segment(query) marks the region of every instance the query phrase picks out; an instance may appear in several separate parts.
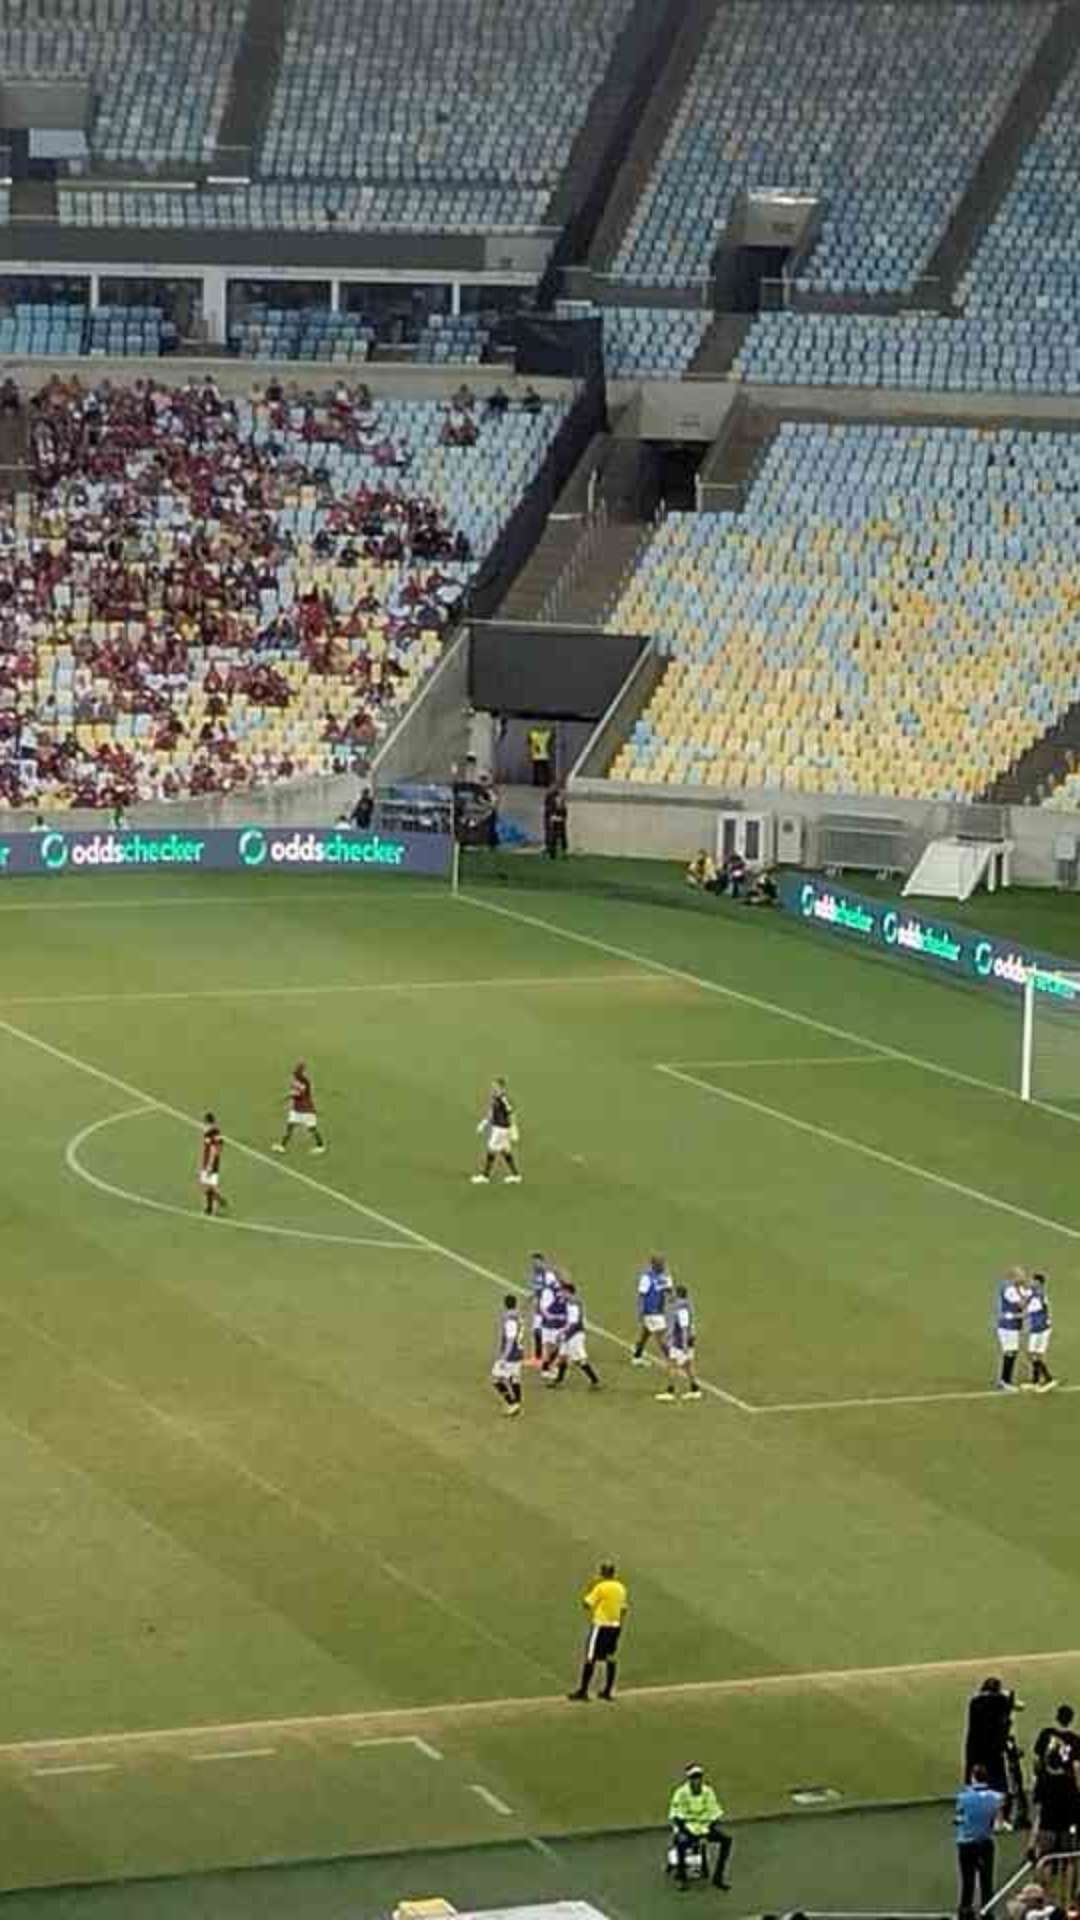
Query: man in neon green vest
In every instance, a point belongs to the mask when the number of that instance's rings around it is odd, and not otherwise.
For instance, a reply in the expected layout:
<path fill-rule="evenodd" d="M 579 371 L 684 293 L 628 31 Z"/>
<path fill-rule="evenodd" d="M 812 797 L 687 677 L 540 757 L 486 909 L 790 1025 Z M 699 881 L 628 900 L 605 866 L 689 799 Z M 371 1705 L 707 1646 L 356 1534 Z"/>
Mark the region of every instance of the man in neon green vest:
<path fill-rule="evenodd" d="M 721 1825 L 724 1811 L 712 1785 L 706 1781 L 700 1765 L 687 1766 L 685 1779 L 672 1792 L 668 1817 L 672 1828 L 676 1881 L 680 1889 L 685 1889 L 688 1883 L 687 1858 L 691 1850 L 700 1849 L 707 1869 L 709 1841 L 718 1847 L 713 1879 L 713 1886 L 726 1889 L 729 1884 L 724 1873 L 733 1847 L 732 1838 Z"/>

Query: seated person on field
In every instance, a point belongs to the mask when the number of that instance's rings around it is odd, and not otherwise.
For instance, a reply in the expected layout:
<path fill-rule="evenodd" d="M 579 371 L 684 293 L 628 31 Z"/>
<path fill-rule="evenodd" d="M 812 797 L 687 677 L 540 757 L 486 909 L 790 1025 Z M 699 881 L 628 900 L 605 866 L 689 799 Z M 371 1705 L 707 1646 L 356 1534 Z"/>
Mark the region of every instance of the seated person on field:
<path fill-rule="evenodd" d="M 717 867 L 706 849 L 700 849 L 693 857 L 688 866 L 686 874 L 687 885 L 700 890 L 715 891 L 717 887 L 718 875 Z"/>

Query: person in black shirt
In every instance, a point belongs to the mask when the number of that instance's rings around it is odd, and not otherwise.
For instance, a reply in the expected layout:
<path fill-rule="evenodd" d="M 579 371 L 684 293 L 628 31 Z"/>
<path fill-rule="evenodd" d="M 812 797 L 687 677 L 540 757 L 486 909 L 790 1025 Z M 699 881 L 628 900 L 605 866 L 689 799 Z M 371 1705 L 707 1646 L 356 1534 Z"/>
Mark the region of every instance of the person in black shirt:
<path fill-rule="evenodd" d="M 985 1767 L 988 1785 L 1003 1793 L 1007 1791 L 1006 1762 L 1005 1757 L 1014 1703 L 1013 1692 L 1006 1692 L 1000 1679 L 992 1677 L 985 1680 L 969 1702 L 965 1745 L 964 1768 L 965 1780 L 970 1781 L 975 1765 Z"/>
<path fill-rule="evenodd" d="M 518 1129 L 514 1111 L 505 1080 L 499 1077 L 493 1083 L 487 1109 L 478 1124 L 477 1131 L 486 1134 L 486 1149 L 483 1169 L 471 1175 L 472 1184 L 485 1184 L 489 1182 L 497 1159 L 501 1157 L 506 1169 L 505 1178 L 506 1184 L 520 1184 L 522 1178 L 515 1160 L 514 1149 L 518 1139 Z"/>
<path fill-rule="evenodd" d="M 1055 1722 L 1041 1729 L 1034 1744 L 1035 1781 L 1033 1795 L 1038 1811 L 1035 1857 L 1075 1850 L 1080 1822 L 1080 1736 L 1073 1724 L 1075 1716 L 1071 1706 L 1064 1704 L 1058 1708 Z"/>
<path fill-rule="evenodd" d="M 556 859 L 560 852 L 565 856 L 568 852 L 567 828 L 568 820 L 568 809 L 565 793 L 561 785 L 547 788 L 544 799 L 544 833 L 546 854 L 551 859 Z"/>

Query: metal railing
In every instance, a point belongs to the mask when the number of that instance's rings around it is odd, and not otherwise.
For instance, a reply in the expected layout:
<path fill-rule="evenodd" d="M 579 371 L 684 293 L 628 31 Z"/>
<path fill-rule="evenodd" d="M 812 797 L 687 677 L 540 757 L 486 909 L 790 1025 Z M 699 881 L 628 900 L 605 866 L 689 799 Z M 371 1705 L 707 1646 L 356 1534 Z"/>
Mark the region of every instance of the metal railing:
<path fill-rule="evenodd" d="M 1002 1911 L 1006 1901 L 1021 1886 L 1034 1880 L 1046 1885 L 1048 1896 L 1054 1897 L 1060 1905 L 1075 1892 L 1080 1873 L 1080 1849 L 1067 1852 L 1044 1854 L 1034 1862 L 1027 1858 L 1003 1885 L 980 1910 L 979 1920 L 983 1920 Z M 1048 1881 L 1060 1878 L 1060 1885 L 1052 1890 Z"/>

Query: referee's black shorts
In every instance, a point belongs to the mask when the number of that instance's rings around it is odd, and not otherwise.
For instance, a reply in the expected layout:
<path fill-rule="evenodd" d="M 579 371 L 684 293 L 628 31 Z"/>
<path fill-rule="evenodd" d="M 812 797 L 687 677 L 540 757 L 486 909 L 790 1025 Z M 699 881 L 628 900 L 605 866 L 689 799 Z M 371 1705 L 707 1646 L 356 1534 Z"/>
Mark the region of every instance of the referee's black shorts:
<path fill-rule="evenodd" d="M 610 1661 L 615 1658 L 621 1630 L 619 1625 L 597 1625 L 590 1628 L 586 1649 L 587 1659 L 598 1661 Z"/>

